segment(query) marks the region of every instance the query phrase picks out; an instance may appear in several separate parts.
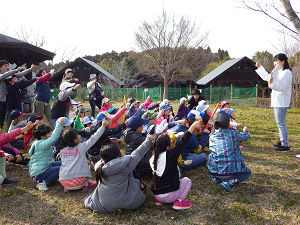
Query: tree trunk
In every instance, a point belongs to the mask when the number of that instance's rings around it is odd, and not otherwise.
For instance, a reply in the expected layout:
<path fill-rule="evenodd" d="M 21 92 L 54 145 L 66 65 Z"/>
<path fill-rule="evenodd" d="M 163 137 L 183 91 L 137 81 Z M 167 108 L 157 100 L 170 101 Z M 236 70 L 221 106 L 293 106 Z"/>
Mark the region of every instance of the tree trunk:
<path fill-rule="evenodd" d="M 288 15 L 289 19 L 293 24 L 295 28 L 298 33 L 299 38 L 300 36 L 300 19 L 296 13 L 295 12 L 291 5 L 290 0 L 280 0 L 287 15 Z"/>
<path fill-rule="evenodd" d="M 167 99 L 168 97 L 168 82 L 165 78 L 164 81 L 164 90 L 163 99 Z"/>

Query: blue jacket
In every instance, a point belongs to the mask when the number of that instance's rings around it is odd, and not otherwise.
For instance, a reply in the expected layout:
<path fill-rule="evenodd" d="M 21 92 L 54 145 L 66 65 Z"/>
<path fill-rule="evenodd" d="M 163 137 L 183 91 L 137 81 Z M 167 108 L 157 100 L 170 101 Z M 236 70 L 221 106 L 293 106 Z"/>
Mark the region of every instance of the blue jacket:
<path fill-rule="evenodd" d="M 53 146 L 61 134 L 63 125 L 57 123 L 55 128 L 52 134 L 48 139 L 42 140 L 38 140 L 32 144 L 32 145 L 29 151 L 29 156 L 31 156 L 31 158 L 29 162 L 29 171 L 30 177 L 34 177 L 44 172 L 49 168 L 52 166 L 52 158 Z"/>
<path fill-rule="evenodd" d="M 46 79 L 46 81 L 41 81 L 37 80 L 36 85 L 36 94 L 35 99 L 39 101 L 46 102 L 44 103 L 49 103 L 50 99 L 50 90 L 49 83 Z"/>

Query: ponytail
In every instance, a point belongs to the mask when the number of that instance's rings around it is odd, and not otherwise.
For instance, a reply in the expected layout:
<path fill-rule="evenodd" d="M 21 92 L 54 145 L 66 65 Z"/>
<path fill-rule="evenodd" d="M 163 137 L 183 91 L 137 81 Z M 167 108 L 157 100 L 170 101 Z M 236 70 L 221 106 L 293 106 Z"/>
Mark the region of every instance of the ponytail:
<path fill-rule="evenodd" d="M 160 154 L 166 151 L 168 146 L 170 146 L 170 138 L 168 134 L 164 133 L 157 136 L 154 142 L 154 159 L 153 163 L 154 167 L 154 170 L 152 178 L 152 183 L 153 189 L 156 189 L 156 178 L 157 162 Z"/>

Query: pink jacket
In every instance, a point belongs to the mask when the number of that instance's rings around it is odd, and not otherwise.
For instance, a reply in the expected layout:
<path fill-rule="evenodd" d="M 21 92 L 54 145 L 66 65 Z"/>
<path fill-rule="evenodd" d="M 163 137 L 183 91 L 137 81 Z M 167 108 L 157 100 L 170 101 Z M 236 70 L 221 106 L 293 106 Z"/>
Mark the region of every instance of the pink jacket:
<path fill-rule="evenodd" d="M 156 124 L 159 125 L 165 118 L 164 119 L 163 115 L 161 110 L 157 116 L 156 120 Z M 174 118 L 170 113 L 169 118 L 170 119 L 166 122 L 170 123 L 168 122 L 174 122 Z"/>
<path fill-rule="evenodd" d="M 21 128 L 17 129 L 5 134 L 0 134 L 0 144 L 2 144 L 3 145 L 8 143 L 14 141 L 17 136 L 21 135 L 21 129 L 19 129 Z"/>
<path fill-rule="evenodd" d="M 127 108 L 125 107 L 121 108 L 115 115 L 110 115 L 109 117 L 112 121 L 112 123 L 110 127 L 108 128 L 114 128 L 120 125 L 121 123 L 118 121 L 122 115 L 126 112 Z"/>
<path fill-rule="evenodd" d="M 109 107 L 105 105 L 103 105 L 100 110 L 99 112 L 102 112 L 107 111 L 113 106 Z"/>

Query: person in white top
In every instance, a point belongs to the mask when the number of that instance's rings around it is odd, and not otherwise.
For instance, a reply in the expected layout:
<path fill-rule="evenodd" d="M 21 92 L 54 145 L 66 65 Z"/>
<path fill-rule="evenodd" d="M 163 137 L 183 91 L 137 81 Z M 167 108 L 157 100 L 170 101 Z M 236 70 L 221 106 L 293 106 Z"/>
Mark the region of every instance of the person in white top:
<path fill-rule="evenodd" d="M 256 71 L 263 80 L 268 81 L 268 86 L 272 89 L 271 98 L 271 105 L 274 109 L 274 113 L 275 117 L 279 130 L 280 142 L 274 145 L 275 149 L 273 150 L 282 151 L 289 151 L 290 149 L 288 143 L 288 131 L 286 123 L 286 112 L 290 105 L 292 84 L 292 74 L 288 63 L 288 59 L 286 55 L 282 53 L 274 56 L 274 63 L 275 67 L 271 73 L 269 74 L 259 62 L 256 63 L 257 70 Z"/>

